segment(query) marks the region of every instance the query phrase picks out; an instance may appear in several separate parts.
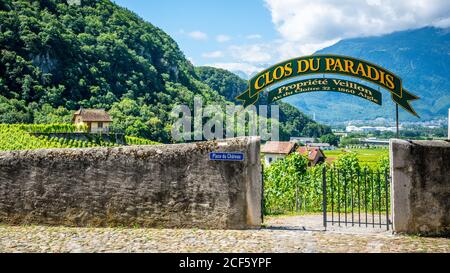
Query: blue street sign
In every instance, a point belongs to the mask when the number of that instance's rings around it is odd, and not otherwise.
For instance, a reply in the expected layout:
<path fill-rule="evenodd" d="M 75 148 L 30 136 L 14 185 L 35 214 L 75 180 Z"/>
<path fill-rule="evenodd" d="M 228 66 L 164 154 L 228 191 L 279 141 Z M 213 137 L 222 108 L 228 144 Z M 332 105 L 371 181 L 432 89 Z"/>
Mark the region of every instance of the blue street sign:
<path fill-rule="evenodd" d="M 244 155 L 243 153 L 229 152 L 210 152 L 209 155 L 210 160 L 221 161 L 243 161 L 244 159 Z"/>

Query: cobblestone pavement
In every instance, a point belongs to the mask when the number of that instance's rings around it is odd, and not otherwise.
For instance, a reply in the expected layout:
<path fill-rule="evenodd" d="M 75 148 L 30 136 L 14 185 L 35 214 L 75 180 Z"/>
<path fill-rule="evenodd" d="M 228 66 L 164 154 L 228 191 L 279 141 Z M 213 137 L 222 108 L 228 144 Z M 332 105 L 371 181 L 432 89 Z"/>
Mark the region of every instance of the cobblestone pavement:
<path fill-rule="evenodd" d="M 450 253 L 450 238 L 428 238 L 394 235 L 384 229 L 331 227 L 325 232 L 322 227 L 320 214 L 309 216 L 295 216 L 273 217 L 265 219 L 265 228 L 258 230 L 215 230 L 181 229 L 108 228 L 78 228 L 31 226 L 12 226 L 0 225 L 0 252 L 445 252 Z"/>

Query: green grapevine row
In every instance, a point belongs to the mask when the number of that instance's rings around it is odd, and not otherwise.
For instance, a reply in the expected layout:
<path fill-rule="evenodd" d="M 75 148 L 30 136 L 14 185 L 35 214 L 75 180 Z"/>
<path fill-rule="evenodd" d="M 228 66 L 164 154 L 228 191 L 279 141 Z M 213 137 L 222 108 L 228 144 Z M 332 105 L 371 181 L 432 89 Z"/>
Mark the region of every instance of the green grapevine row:
<path fill-rule="evenodd" d="M 101 147 L 112 147 L 120 145 L 113 142 L 104 141 L 102 138 L 97 138 L 95 137 L 90 140 L 83 140 L 67 138 L 50 137 L 46 135 L 35 136 L 31 133 L 68 133 L 72 132 L 64 130 L 75 130 L 74 127 L 70 127 L 69 124 L 49 125 L 31 124 L 33 125 L 23 124 L 0 124 L 0 151 L 26 150 L 54 148 L 78 148 Z M 126 136 L 125 139 L 127 145 L 153 145 L 158 143 L 150 140 L 134 137 Z"/>
<path fill-rule="evenodd" d="M 87 125 L 76 125 L 69 123 L 61 123 L 57 124 L 13 124 L 9 125 L 5 124 L 4 126 L 17 127 L 17 128 L 25 131 L 31 133 L 64 133 L 83 132 L 87 132 L 88 128 Z"/>
<path fill-rule="evenodd" d="M 128 145 L 152 145 L 159 144 L 159 143 L 146 139 L 130 136 L 125 136 L 125 140 Z"/>
<path fill-rule="evenodd" d="M 266 214 L 277 214 L 297 212 L 318 212 L 322 211 L 323 192 L 323 165 L 307 168 L 307 159 L 297 154 L 292 154 L 284 159 L 276 161 L 268 167 L 264 169 L 264 198 L 265 204 L 264 209 Z M 331 166 L 327 164 L 325 166 L 327 170 L 327 194 L 333 192 L 333 197 L 334 204 L 351 204 L 352 200 L 354 205 L 365 209 L 365 204 L 372 204 L 372 201 L 380 205 L 375 209 L 383 211 L 386 207 L 386 194 L 384 182 L 385 180 L 385 171 L 389 165 L 389 158 L 381 158 L 375 168 L 371 169 L 367 166 L 361 166 L 356 156 L 350 153 L 342 156 Z M 327 210 L 331 210 L 331 202 L 327 202 L 328 205 Z M 359 198 L 357 198 L 357 192 L 359 189 Z M 368 209 L 372 206 L 368 205 Z M 339 170 L 339 177 L 337 174 Z"/>

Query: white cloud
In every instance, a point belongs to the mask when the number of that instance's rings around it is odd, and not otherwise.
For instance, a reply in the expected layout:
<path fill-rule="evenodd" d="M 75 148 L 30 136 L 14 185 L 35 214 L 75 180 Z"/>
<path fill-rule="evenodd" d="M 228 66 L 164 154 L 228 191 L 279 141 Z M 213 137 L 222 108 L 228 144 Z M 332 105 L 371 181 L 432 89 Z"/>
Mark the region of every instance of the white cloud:
<path fill-rule="evenodd" d="M 231 62 L 227 63 L 215 63 L 205 65 L 208 66 L 220 68 L 230 71 L 236 72 L 240 71 L 243 72 L 248 75 L 251 75 L 255 73 L 259 72 L 264 69 L 262 66 L 260 66 L 243 62 Z"/>
<path fill-rule="evenodd" d="M 269 62 L 272 58 L 271 54 L 272 50 L 269 44 L 253 44 L 249 45 L 245 45 L 239 46 L 235 45 L 228 47 L 232 57 L 236 60 L 244 62 L 253 63 L 260 63 Z"/>
<path fill-rule="evenodd" d="M 220 58 L 224 57 L 224 53 L 221 51 L 214 51 L 212 52 L 207 52 L 202 54 L 202 57 L 207 58 Z"/>
<path fill-rule="evenodd" d="M 277 52 L 277 58 L 276 62 L 279 62 L 288 59 L 300 56 L 306 55 L 310 55 L 314 53 L 318 50 L 328 47 L 340 41 L 337 39 L 335 40 L 326 41 L 318 43 L 303 43 L 288 41 L 277 42 L 274 50 Z"/>
<path fill-rule="evenodd" d="M 188 36 L 196 40 L 206 40 L 208 37 L 206 33 L 199 31 L 192 31 L 194 32 L 190 32 L 189 31 Z"/>
<path fill-rule="evenodd" d="M 246 38 L 250 40 L 259 39 L 260 39 L 263 37 L 259 34 L 250 34 L 252 35 L 247 35 Z"/>
<path fill-rule="evenodd" d="M 325 47 L 331 46 L 342 39 L 386 34 L 402 30 L 418 28 L 426 26 L 450 27 L 450 0 L 317 0 L 313 1 L 307 0 L 265 0 L 267 7 L 271 13 L 273 25 L 281 37 L 277 40 L 261 42 L 257 40 L 263 38 L 259 33 L 243 36 L 252 44 L 236 45 L 230 46 L 226 51 L 226 55 L 231 57 L 229 62 L 210 64 L 213 66 L 233 71 L 241 71 L 249 75 L 261 71 L 269 65 L 294 57 L 311 54 Z"/>
<path fill-rule="evenodd" d="M 231 40 L 231 37 L 226 35 L 219 35 L 216 37 L 216 41 L 220 43 L 223 43 Z"/>
<path fill-rule="evenodd" d="M 450 27 L 450 1 L 446 0 L 348 0 L 344 1 L 322 0 L 311 1 L 307 0 L 265 0 L 267 6 L 271 13 L 273 22 L 277 30 L 285 41 L 309 44 L 311 50 L 320 48 L 321 44 L 346 38 L 387 34 L 392 32 L 432 25 L 442 27 Z"/>

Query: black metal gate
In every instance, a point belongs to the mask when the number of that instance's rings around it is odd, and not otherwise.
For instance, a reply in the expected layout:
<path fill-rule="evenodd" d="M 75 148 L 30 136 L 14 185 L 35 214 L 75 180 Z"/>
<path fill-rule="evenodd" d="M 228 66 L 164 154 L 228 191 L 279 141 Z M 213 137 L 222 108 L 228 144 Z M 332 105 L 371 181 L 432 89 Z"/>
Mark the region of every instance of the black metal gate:
<path fill-rule="evenodd" d="M 326 229 L 328 224 L 335 226 L 353 226 L 379 228 L 385 227 L 388 231 L 391 225 L 390 216 L 390 178 L 387 170 L 381 171 L 374 171 L 367 169 L 353 171 L 349 170 L 341 170 L 334 168 L 328 168 L 323 167 L 323 224 Z"/>

